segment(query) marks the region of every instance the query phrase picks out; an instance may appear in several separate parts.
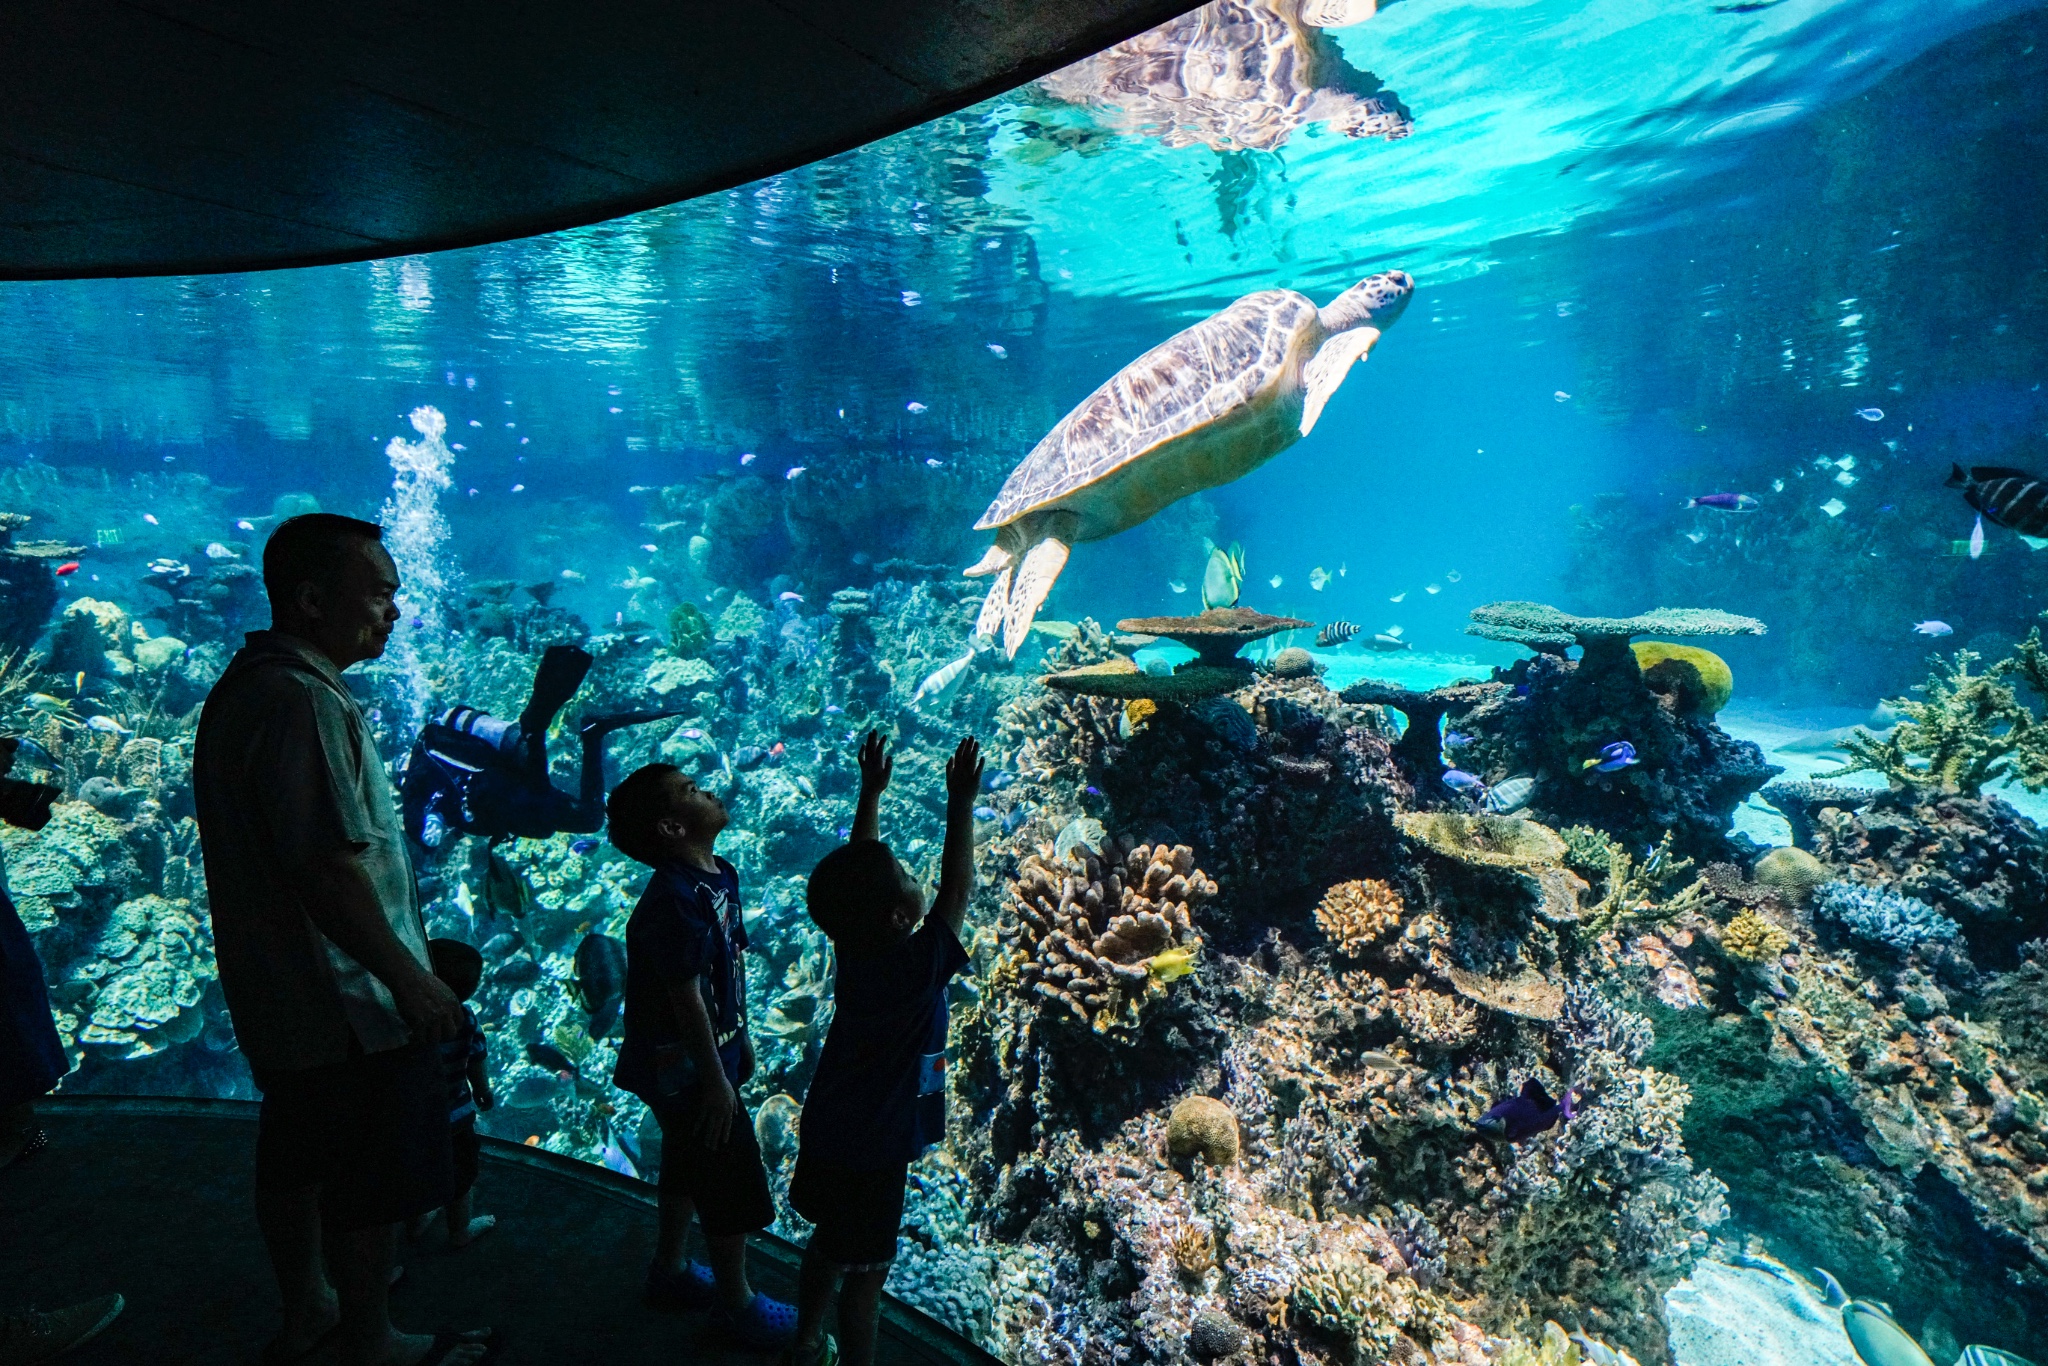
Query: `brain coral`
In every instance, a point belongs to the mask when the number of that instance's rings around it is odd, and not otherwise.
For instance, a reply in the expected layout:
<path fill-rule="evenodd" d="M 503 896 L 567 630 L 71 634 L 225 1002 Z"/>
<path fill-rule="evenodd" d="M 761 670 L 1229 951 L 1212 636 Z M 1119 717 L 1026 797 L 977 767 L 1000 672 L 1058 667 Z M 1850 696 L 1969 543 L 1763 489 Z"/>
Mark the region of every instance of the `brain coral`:
<path fill-rule="evenodd" d="M 1683 711 L 1709 716 L 1718 713 L 1731 700 L 1734 688 L 1732 671 L 1720 656 L 1704 648 L 1659 641 L 1639 641 L 1630 645 L 1645 679 L 1655 691 L 1674 693 Z"/>
<path fill-rule="evenodd" d="M 1192 1096 L 1179 1101 L 1168 1119 L 1166 1142 L 1169 1156 L 1177 1162 L 1198 1154 L 1213 1166 L 1224 1167 L 1235 1164 L 1239 1151 L 1239 1132 L 1236 1117 L 1227 1105 L 1211 1097 Z"/>
<path fill-rule="evenodd" d="M 1779 847 L 1764 855 L 1754 867 L 1754 881 L 1778 893 L 1784 900 L 1793 904 L 1803 904 L 1815 889 L 1827 881 L 1829 875 L 1825 865 L 1807 851 L 1794 847 Z"/>

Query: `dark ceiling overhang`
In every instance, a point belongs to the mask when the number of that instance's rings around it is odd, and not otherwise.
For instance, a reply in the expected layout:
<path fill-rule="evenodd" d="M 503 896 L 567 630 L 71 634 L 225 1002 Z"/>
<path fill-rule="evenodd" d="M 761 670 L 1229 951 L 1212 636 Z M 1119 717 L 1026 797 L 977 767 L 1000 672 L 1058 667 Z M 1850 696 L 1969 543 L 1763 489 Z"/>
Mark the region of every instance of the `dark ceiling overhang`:
<path fill-rule="evenodd" d="M 0 278 L 22 279 L 224 272 L 340 262 L 486 243 L 577 226 L 731 187 L 849 149 L 1013 87 L 1195 7 L 1190 0 L 637 0 L 582 4 L 492 0 L 8 0 L 0 4 Z"/>

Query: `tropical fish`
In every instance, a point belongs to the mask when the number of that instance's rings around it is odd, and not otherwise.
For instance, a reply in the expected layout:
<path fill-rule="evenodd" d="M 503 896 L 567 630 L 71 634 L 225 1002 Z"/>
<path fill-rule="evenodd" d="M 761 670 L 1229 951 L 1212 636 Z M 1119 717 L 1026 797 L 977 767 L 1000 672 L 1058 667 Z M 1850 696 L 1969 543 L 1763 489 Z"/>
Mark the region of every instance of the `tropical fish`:
<path fill-rule="evenodd" d="M 1168 585 L 1170 591 L 1177 595 L 1184 594 L 1187 590 L 1187 585 L 1184 581 L 1174 580 L 1169 580 Z"/>
<path fill-rule="evenodd" d="M 27 706 L 34 710 L 53 715 L 67 713 L 71 710 L 69 702 L 50 694 L 37 692 L 28 694 L 24 700 Z"/>
<path fill-rule="evenodd" d="M 491 913 L 517 919 L 524 916 L 532 906 L 532 893 L 522 876 L 497 852 L 489 854 L 484 881 L 484 904 Z"/>
<path fill-rule="evenodd" d="M 1464 733 L 1446 729 L 1441 737 L 1443 748 L 1452 749 L 1468 747 L 1473 743 L 1472 737 Z"/>
<path fill-rule="evenodd" d="M 59 577 L 63 577 L 76 573 L 80 567 L 80 562 L 73 560 L 55 567 L 54 574 Z"/>
<path fill-rule="evenodd" d="M 236 559 L 240 558 L 239 554 L 221 542 L 214 541 L 208 543 L 204 548 L 204 554 L 210 559 L 218 561 Z"/>
<path fill-rule="evenodd" d="M 691 727 L 683 729 L 678 732 L 681 737 L 687 740 L 700 740 L 706 738 L 706 733 L 698 728 Z"/>
<path fill-rule="evenodd" d="M 240 530 L 252 532 L 256 530 L 255 524 L 251 521 L 247 519 L 240 519 L 235 522 L 235 527 Z"/>
<path fill-rule="evenodd" d="M 1357 635 L 1359 629 L 1355 624 L 1340 619 L 1327 625 L 1318 633 L 1315 642 L 1318 647 L 1329 648 L 1341 646 Z"/>
<path fill-rule="evenodd" d="M 1582 762 L 1582 769 L 1591 769 L 1602 772 L 1611 772 L 1639 763 L 1638 757 L 1632 743 L 1624 740 L 1610 743 L 1602 747 L 1596 756 Z"/>
<path fill-rule="evenodd" d="M 936 469 L 942 467 L 945 462 L 935 457 L 928 457 L 924 462 L 927 467 Z"/>
<path fill-rule="evenodd" d="M 1953 1366 L 2034 1366 L 2031 1362 L 2010 1352 L 1979 1344 L 1972 1344 L 1964 1348 Z"/>
<path fill-rule="evenodd" d="M 1055 858 L 1062 861 L 1068 860 L 1075 849 L 1082 848 L 1099 853 L 1105 835 L 1104 828 L 1099 821 L 1091 817 L 1082 816 L 1074 819 L 1061 828 L 1055 837 L 1053 848 Z"/>
<path fill-rule="evenodd" d="M 600 1039 L 608 1035 L 618 1020 L 624 997 L 626 974 L 626 948 L 619 940 L 599 933 L 590 933 L 579 943 L 575 956 L 577 982 L 589 1015 L 588 1032 L 591 1039 Z"/>
<path fill-rule="evenodd" d="M 1371 638 L 1370 646 L 1374 651 L 1389 652 L 1414 648 L 1412 643 L 1401 638 L 1397 633 L 1391 632 L 1377 633 Z"/>
<path fill-rule="evenodd" d="M 1553 392 L 1553 397 L 1556 402 L 1562 403 L 1568 401 L 1571 396 L 1568 392 L 1562 390 L 1558 390 Z"/>
<path fill-rule="evenodd" d="M 1309 579 L 1313 591 L 1323 591 L 1332 576 L 1323 567 L 1319 566 L 1311 571 Z"/>
<path fill-rule="evenodd" d="M 605 1167 L 627 1177 L 638 1178 L 640 1174 L 634 1163 L 615 1141 L 608 1140 L 600 1149 L 600 1161 Z"/>
<path fill-rule="evenodd" d="M 1190 947 L 1179 947 L 1164 951 L 1147 960 L 1144 965 L 1150 978 L 1154 981 L 1164 983 L 1190 974 L 1194 971 L 1193 960 L 1196 952 Z"/>
<path fill-rule="evenodd" d="M 1483 796 L 1486 790 L 1486 784 L 1479 777 L 1455 768 L 1449 768 L 1443 775 L 1442 780 L 1444 784 L 1458 791 L 1476 796 Z"/>
<path fill-rule="evenodd" d="M 1269 581 L 1269 585 L 1273 588 L 1277 589 L 1282 586 L 1283 580 L 1282 575 L 1274 574 Z"/>
<path fill-rule="evenodd" d="M 1498 1101 L 1476 1122 L 1481 1132 L 1513 1142 L 1525 1140 L 1573 1118 L 1573 1094 L 1567 1087 L 1562 1102 L 1554 1101 L 1535 1078 L 1528 1078 L 1524 1083 L 1518 1095 Z"/>
<path fill-rule="evenodd" d="M 1984 550 L 1985 536 L 1981 514 L 1975 521 L 1969 541 L 1968 555 L 1972 560 L 1980 558 Z"/>
<path fill-rule="evenodd" d="M 1841 1306 L 1842 1327 L 1856 1354 L 1867 1366 L 1933 1366 L 1932 1360 L 1893 1318 L 1885 1306 L 1869 1300 L 1854 1299 Z"/>
<path fill-rule="evenodd" d="M 1953 628 L 1947 623 L 1933 618 L 1916 624 L 1913 629 L 1917 633 L 1932 637 L 1940 637 L 1949 635 L 1953 633 Z"/>
<path fill-rule="evenodd" d="M 84 722 L 86 729 L 99 733 L 120 736 L 131 736 L 136 732 L 123 726 L 114 718 L 103 715 L 93 715 Z"/>
<path fill-rule="evenodd" d="M 913 414 L 919 414 L 928 410 L 927 405 L 914 400 L 906 403 L 906 410 Z"/>
<path fill-rule="evenodd" d="M 798 465 L 791 467 L 785 471 L 785 479 L 792 481 L 802 476 L 806 472 L 807 466 Z"/>
<path fill-rule="evenodd" d="M 1432 597 L 1439 594 L 1443 591 L 1441 585 L 1435 584 L 1425 585 L 1424 592 Z"/>
<path fill-rule="evenodd" d="M 1391 596 L 1389 602 L 1397 604 L 1404 600 L 1407 595 L 1407 590 L 1403 590 L 1402 592 Z"/>
<path fill-rule="evenodd" d="M 1855 410 L 1854 415 L 1867 421 L 1875 423 L 1882 420 L 1885 415 L 1882 409 L 1874 407 L 1868 407 Z"/>
<path fill-rule="evenodd" d="M 989 774 L 986 780 L 986 786 L 991 791 L 1000 791 L 1012 785 L 1016 780 L 1016 774 L 1006 770 L 995 770 Z"/>
<path fill-rule="evenodd" d="M 1846 510 L 1846 505 L 1838 499 L 1831 499 L 1819 508 L 1831 518 L 1838 517 Z"/>
<path fill-rule="evenodd" d="M 1834 482 L 1845 488 L 1852 487 L 1858 480 L 1858 476 L 1843 469 L 1834 476 Z"/>
<path fill-rule="evenodd" d="M 1339 578 L 1347 577 L 1348 572 L 1348 564 L 1344 562 L 1340 562 L 1340 566 L 1337 572 Z"/>
<path fill-rule="evenodd" d="M 739 462 L 743 467 L 751 465 L 758 457 L 756 453 L 749 452 L 742 454 L 739 458 Z"/>
<path fill-rule="evenodd" d="M 1359 1054 L 1359 1061 L 1368 1067 L 1385 1071 L 1396 1071 L 1401 1069 L 1404 1064 L 1396 1057 L 1381 1050 L 1367 1050 Z"/>
<path fill-rule="evenodd" d="M 796 603 L 800 604 L 805 601 L 803 596 L 793 591 L 784 591 L 778 595 L 778 602 L 787 603 Z"/>
<path fill-rule="evenodd" d="M 599 845 L 599 840 L 586 837 L 573 841 L 570 846 L 572 852 L 579 855 L 585 855 L 595 850 Z"/>
<path fill-rule="evenodd" d="M 1524 775 L 1507 779 L 1492 786 L 1482 800 L 1487 809 L 1498 814 L 1505 814 L 1519 809 L 1528 802 L 1536 786 L 1535 778 Z"/>
<path fill-rule="evenodd" d="M 1000 344 L 991 342 L 986 344 L 986 347 L 990 353 L 999 358 L 1007 358 L 1008 353 L 1006 348 Z"/>
<path fill-rule="evenodd" d="M 769 752 L 766 748 L 758 746 L 742 746 L 733 752 L 729 759 L 731 767 L 743 770 L 750 769 L 763 763 L 769 756 Z"/>
<path fill-rule="evenodd" d="M 976 820 L 988 821 L 997 819 L 998 814 L 994 808 L 986 806 L 979 806 L 974 808 L 972 813 Z"/>
<path fill-rule="evenodd" d="M 1452 583 L 1460 582 L 1462 578 L 1461 572 L 1456 570 L 1446 571 L 1445 577 L 1446 581 Z"/>
<path fill-rule="evenodd" d="M 1759 500 L 1748 494 L 1723 492 L 1689 498 L 1687 508 L 1703 507 L 1726 511 L 1736 512 L 1753 510 L 1760 505 Z"/>
<path fill-rule="evenodd" d="M 924 679 L 913 695 L 912 706 L 918 706 L 928 703 L 941 707 L 948 705 L 964 686 L 975 656 L 971 650 L 961 656 L 941 666 Z"/>
<path fill-rule="evenodd" d="M 1226 550 L 1207 541 L 1208 556 L 1201 587 L 1203 609 L 1235 606 L 1240 596 L 1244 574 L 1244 558 L 1241 545 L 1234 543 Z"/>
<path fill-rule="evenodd" d="M 156 515 L 145 513 L 143 516 L 143 520 L 150 525 L 155 526 L 160 525 Z"/>
<path fill-rule="evenodd" d="M 561 1049 L 550 1043 L 542 1041 L 528 1044 L 525 1049 L 526 1058 L 534 1065 L 558 1074 L 576 1075 L 580 1069 Z"/>
<path fill-rule="evenodd" d="M 2026 471 L 2008 467 L 1978 466 L 1965 470 L 1961 465 L 1954 465 L 1944 487 L 1961 488 L 1966 503 L 1995 524 L 2032 537 L 2048 536 L 2048 483 Z"/>

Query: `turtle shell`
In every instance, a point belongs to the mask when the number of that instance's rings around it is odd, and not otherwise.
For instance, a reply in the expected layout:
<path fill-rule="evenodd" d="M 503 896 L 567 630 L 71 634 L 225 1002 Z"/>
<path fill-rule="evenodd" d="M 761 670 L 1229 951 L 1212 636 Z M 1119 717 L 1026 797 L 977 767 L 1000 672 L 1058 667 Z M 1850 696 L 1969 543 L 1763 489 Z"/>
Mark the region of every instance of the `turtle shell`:
<path fill-rule="evenodd" d="M 1305 295 L 1289 290 L 1266 290 L 1247 295 L 1221 311 L 1171 337 L 1128 364 L 1066 415 L 1012 472 L 976 528 L 993 529 L 1056 503 L 1077 504 L 1086 490 L 1169 444 L 1260 408 L 1292 403 L 1297 411 L 1302 397 L 1301 369 L 1311 340 L 1320 341 L 1317 306 Z M 1247 469 L 1289 443 L 1283 441 L 1252 458 Z"/>

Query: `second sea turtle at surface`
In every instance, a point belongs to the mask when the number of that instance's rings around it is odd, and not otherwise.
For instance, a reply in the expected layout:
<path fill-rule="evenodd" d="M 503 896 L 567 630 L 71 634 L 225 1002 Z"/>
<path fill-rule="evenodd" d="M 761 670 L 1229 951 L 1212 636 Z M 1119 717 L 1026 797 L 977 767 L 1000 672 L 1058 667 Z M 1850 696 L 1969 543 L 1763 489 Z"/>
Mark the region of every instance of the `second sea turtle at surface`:
<path fill-rule="evenodd" d="M 1124 367 L 1062 419 L 1012 472 L 976 528 L 996 530 L 997 541 L 967 575 L 997 575 L 977 621 L 977 636 L 993 639 L 1000 632 L 1005 653 L 1013 658 L 1074 544 L 1106 538 L 1131 528 L 1182 497 L 1238 479 L 1310 432 L 1342 379 L 1407 307 L 1414 281 L 1403 271 L 1370 275 L 1321 308 L 1298 291 L 1279 289 L 1254 292 L 1163 342 Z"/>

